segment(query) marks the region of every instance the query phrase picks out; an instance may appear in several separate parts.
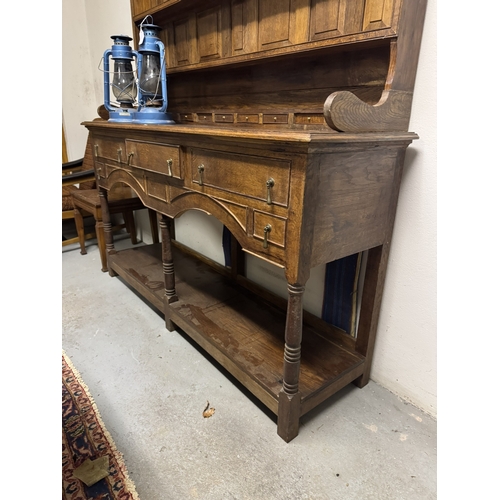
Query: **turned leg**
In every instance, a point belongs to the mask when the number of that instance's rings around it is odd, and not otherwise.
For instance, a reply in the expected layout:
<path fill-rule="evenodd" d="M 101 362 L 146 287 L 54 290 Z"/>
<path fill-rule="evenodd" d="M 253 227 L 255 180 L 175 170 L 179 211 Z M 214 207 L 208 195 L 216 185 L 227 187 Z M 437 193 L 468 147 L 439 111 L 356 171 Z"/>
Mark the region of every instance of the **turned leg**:
<path fill-rule="evenodd" d="M 75 224 L 78 236 L 80 248 L 80 254 L 85 255 L 88 253 L 86 252 L 85 239 L 84 222 L 82 214 L 79 208 L 75 207 L 74 210 L 74 214 Z"/>
<path fill-rule="evenodd" d="M 288 284 L 288 304 L 286 320 L 283 377 L 283 386 L 279 395 L 278 418 L 278 435 L 287 442 L 288 442 L 298 435 L 299 426 L 301 395 L 299 389 L 300 360 L 301 356 L 302 326 L 302 299 L 305 287 L 301 285 L 294 285 Z"/>
<path fill-rule="evenodd" d="M 97 239 L 101 262 L 101 268 L 102 272 L 108 272 L 107 263 L 106 245 L 105 238 L 104 225 L 102 219 L 96 219 L 95 227 Z"/>
<path fill-rule="evenodd" d="M 162 214 L 159 222 L 161 231 L 162 243 L 162 253 L 163 269 L 165 285 L 165 318 L 166 328 L 170 331 L 174 331 L 175 327 L 170 318 L 169 304 L 177 301 L 178 299 L 175 288 L 175 279 L 173 258 L 171 240 L 171 219 Z"/>
<path fill-rule="evenodd" d="M 103 269 L 105 265 L 107 268 L 107 257 L 112 254 L 116 253 L 114 246 L 112 230 L 112 226 L 111 219 L 108 202 L 108 194 L 105 189 L 99 188 L 99 197 L 102 215 L 102 222 L 104 229 L 105 251 L 105 257 L 106 263 L 103 262 Z M 108 269 L 109 275 L 113 277 L 117 275 L 112 269 Z M 96 231 L 99 232 L 98 228 L 96 226 Z M 102 260 L 102 252 L 101 254 L 101 262 Z"/>

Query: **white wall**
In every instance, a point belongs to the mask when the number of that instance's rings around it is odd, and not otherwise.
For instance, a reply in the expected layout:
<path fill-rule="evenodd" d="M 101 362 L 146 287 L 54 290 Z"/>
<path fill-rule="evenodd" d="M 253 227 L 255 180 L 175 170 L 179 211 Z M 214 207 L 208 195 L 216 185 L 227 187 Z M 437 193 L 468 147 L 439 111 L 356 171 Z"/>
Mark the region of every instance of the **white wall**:
<path fill-rule="evenodd" d="M 79 124 L 85 120 L 96 116 L 96 102 L 93 84 L 94 73 L 90 59 L 90 52 L 85 9 L 85 2 L 80 0 L 70 2 L 62 1 L 62 13 L 63 17 L 62 28 L 62 96 L 63 124 L 65 131 L 69 160 L 74 160 L 82 157 L 85 149 L 87 131 Z"/>
<path fill-rule="evenodd" d="M 99 70 L 102 54 L 112 45 L 111 34 L 126 34 L 132 37 L 132 24 L 129 0 L 67 0 L 62 2 L 62 96 L 63 120 L 66 136 L 69 160 L 82 158 L 88 134 L 86 127 L 79 125 L 84 121 L 92 120 L 97 117 L 97 107 L 103 103 L 103 73 Z"/>
<path fill-rule="evenodd" d="M 437 413 L 436 336 L 436 222 L 437 218 L 436 195 L 437 154 L 436 119 L 436 0 L 429 0 L 417 77 L 410 130 L 418 133 L 421 138 L 408 148 L 396 220 L 372 370 L 372 379 L 433 415 Z M 95 118 L 97 106 L 102 103 L 102 73 L 97 69 L 103 52 L 110 44 L 112 34 L 132 34 L 129 2 L 117 0 L 74 0 L 63 3 L 63 110 L 67 126 L 70 155 L 84 148 L 87 131 L 78 124 L 82 121 Z M 207 254 L 219 262 L 223 262 L 220 222 L 199 212 L 189 212 L 176 221 L 176 233 L 179 240 Z M 286 287 L 281 270 L 255 258 L 248 258 L 247 263 L 248 274 L 281 295 L 286 295 Z M 305 307 L 317 315 L 321 309 L 323 282 L 323 266 L 314 270 L 306 288 Z M 138 221 L 148 240 L 148 221 L 146 216 Z M 76 92 L 80 98 L 74 103 L 69 97 Z M 77 59 L 68 55 L 78 54 Z"/>
<path fill-rule="evenodd" d="M 437 0 L 429 0 L 426 17 L 409 129 L 421 137 L 409 147 L 406 158 L 384 291 L 372 372 L 372 378 L 392 391 L 410 400 L 433 415 L 437 412 L 437 209 L 437 99 L 436 8 Z"/>

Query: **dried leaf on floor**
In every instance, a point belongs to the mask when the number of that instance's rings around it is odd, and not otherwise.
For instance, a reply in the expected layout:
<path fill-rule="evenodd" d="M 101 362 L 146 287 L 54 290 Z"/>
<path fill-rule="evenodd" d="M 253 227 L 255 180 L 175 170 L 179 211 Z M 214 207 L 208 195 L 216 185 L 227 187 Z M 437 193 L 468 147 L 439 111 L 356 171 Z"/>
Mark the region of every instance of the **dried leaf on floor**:
<path fill-rule="evenodd" d="M 208 400 L 205 408 L 203 412 L 203 416 L 204 418 L 208 418 L 212 416 L 215 412 L 215 408 L 210 408 L 210 402 L 209 404 Z"/>

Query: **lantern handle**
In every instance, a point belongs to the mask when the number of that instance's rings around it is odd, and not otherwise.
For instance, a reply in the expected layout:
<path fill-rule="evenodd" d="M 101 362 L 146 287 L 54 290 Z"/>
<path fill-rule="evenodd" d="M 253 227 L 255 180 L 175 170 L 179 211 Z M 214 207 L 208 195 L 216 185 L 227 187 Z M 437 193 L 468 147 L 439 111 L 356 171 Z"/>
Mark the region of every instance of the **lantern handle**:
<path fill-rule="evenodd" d="M 160 110 L 161 112 L 165 112 L 168 106 L 167 91 L 166 65 L 165 54 L 165 46 L 161 40 L 157 40 L 156 42 L 160 49 L 160 60 L 161 68 L 160 72 L 161 78 L 161 84 L 162 90 L 163 104 Z"/>
<path fill-rule="evenodd" d="M 109 78 L 109 56 L 111 53 L 111 49 L 107 49 L 103 54 L 104 70 L 103 68 L 104 74 L 104 102 L 105 108 L 109 111 L 113 111 L 113 108 L 108 104 L 110 101 Z"/>
<path fill-rule="evenodd" d="M 145 24 L 148 24 L 153 24 L 153 17 L 151 15 L 147 15 L 141 22 L 139 25 L 139 26 L 142 30 L 142 25 L 143 25 L 149 17 L 150 21 L 150 22 Z"/>

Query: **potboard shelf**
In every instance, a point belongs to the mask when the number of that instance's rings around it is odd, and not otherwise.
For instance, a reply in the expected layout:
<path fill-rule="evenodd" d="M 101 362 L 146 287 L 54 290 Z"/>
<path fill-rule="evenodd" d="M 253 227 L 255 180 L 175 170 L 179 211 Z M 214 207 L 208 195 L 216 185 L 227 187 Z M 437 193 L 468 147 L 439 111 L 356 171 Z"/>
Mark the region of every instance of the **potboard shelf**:
<path fill-rule="evenodd" d="M 283 383 L 282 379 L 285 320 L 285 311 L 266 301 L 194 257 L 174 247 L 174 257 L 176 277 L 176 289 L 179 300 L 166 307 L 164 303 L 164 289 L 161 256 L 161 244 L 125 249 L 109 256 L 109 266 L 127 283 L 159 310 L 166 310 L 172 322 L 196 342 L 263 402 L 273 413 L 278 414 L 278 399 Z M 303 337 L 300 379 L 301 415 L 305 413 L 363 373 L 364 357 L 326 338 L 305 323 Z"/>

